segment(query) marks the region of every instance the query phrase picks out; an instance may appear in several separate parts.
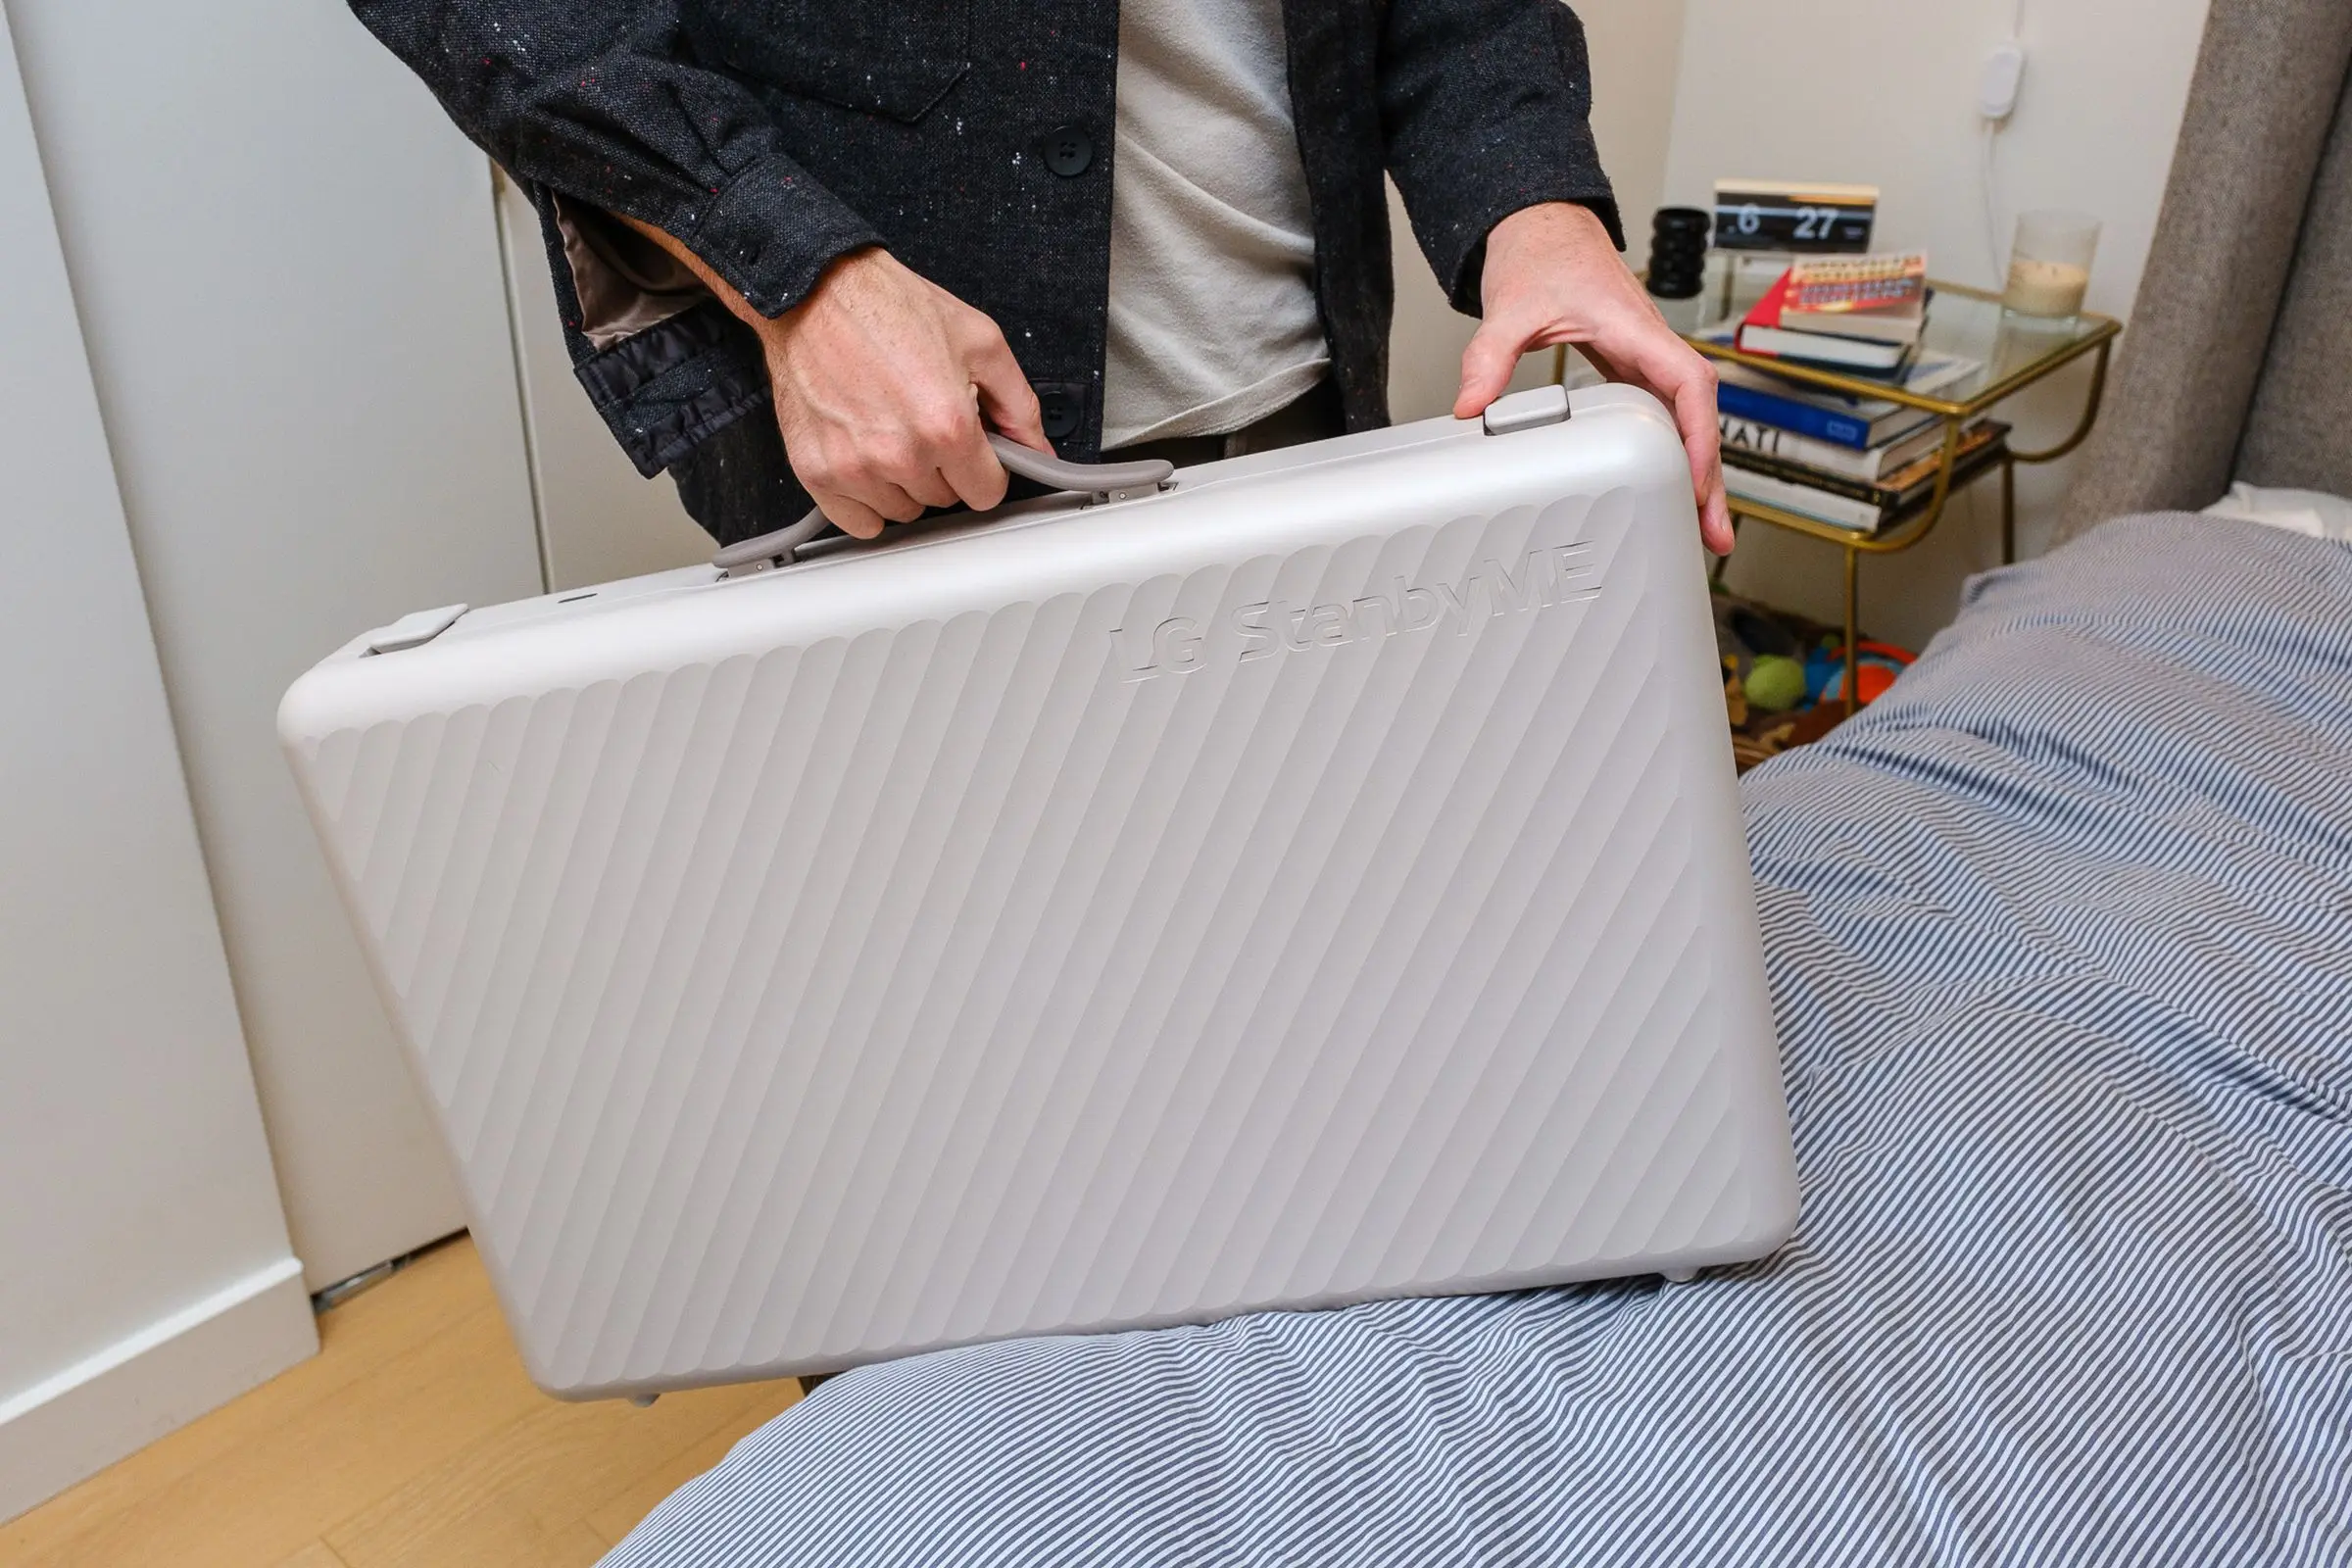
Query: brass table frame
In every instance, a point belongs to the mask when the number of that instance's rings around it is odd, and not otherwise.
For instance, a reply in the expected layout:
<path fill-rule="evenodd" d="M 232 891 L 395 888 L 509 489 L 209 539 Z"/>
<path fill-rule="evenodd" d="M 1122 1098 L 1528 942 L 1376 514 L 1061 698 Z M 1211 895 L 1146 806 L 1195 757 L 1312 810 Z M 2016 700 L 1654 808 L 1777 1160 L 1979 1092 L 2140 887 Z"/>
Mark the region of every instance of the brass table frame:
<path fill-rule="evenodd" d="M 2107 378 L 2111 349 L 2121 324 L 2113 318 L 2084 312 L 2078 320 L 2089 330 L 1960 400 L 1913 394 L 1887 384 L 1776 359 L 1747 355 L 1728 346 L 1686 334 L 1686 341 L 1706 357 L 1769 371 L 1778 376 L 1861 398 L 1888 401 L 1931 413 L 1942 420 L 1940 460 L 1932 493 L 1873 534 L 1844 528 L 1760 502 L 1729 497 L 1735 522 L 1745 516 L 1841 547 L 1844 565 L 1844 706 L 1849 716 L 1855 710 L 1858 692 L 1858 564 L 1863 555 L 1886 555 L 1909 549 L 1927 537 L 1940 522 L 1953 489 L 1953 476 L 1964 426 L 1996 405 L 2085 355 L 2095 355 L 2090 386 L 2075 429 L 2058 444 L 2028 453 L 2005 448 L 1997 461 L 1970 478 L 1969 484 L 1998 469 L 2001 488 L 2002 563 L 2015 560 L 2015 467 L 2021 464 L 2045 464 L 2069 454 L 2086 438 L 2097 417 Z M 1997 293 L 1936 281 L 1936 292 L 1998 303 Z"/>

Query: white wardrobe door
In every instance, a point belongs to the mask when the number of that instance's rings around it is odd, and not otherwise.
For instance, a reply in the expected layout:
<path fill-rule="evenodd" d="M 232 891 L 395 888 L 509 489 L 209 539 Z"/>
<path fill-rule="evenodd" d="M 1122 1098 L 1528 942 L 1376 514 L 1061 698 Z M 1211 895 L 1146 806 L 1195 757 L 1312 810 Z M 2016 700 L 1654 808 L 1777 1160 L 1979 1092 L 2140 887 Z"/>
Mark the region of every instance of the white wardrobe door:
<path fill-rule="evenodd" d="M 2 9 L 0 15 L 0 1520 L 311 1352 L 316 1335 L 286 1235 L 157 662 Z"/>
<path fill-rule="evenodd" d="M 513 315 L 550 582 L 554 589 L 576 588 L 707 561 L 712 542 L 684 513 L 667 475 L 646 481 L 621 452 L 572 373 L 560 325 L 540 223 L 526 197 L 502 175 L 499 208 L 508 257 Z"/>
<path fill-rule="evenodd" d="M 158 641 L 294 1241 L 315 1285 L 340 1278 L 464 1223 L 445 1156 L 398 1054 L 273 740 L 274 705 L 298 672 L 355 633 L 423 606 L 508 601 L 542 589 L 489 172 L 422 88 L 340 5 L 313 0 L 9 0 L 24 74 Z"/>

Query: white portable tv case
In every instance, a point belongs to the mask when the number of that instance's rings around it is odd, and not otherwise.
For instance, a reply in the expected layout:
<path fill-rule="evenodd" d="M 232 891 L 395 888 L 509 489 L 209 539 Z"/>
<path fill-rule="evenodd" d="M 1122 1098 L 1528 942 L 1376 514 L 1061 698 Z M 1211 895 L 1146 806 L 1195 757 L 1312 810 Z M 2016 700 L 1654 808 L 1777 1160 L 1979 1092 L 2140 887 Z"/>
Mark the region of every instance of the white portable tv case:
<path fill-rule="evenodd" d="M 1482 421 L 1439 419 L 1179 471 L 1172 482 L 1035 500 L 727 576 L 701 566 L 485 610 L 425 612 L 354 641 L 298 681 L 280 709 L 282 740 L 385 999 L 461 1173 L 477 1242 L 532 1376 L 551 1393 L 583 1397 L 835 1368 L 981 1339 L 1203 1321 L 1242 1311 L 1684 1270 L 1762 1255 L 1794 1224 L 1795 1181 L 1685 457 L 1669 418 L 1645 393 L 1609 387 L 1506 398 Z"/>

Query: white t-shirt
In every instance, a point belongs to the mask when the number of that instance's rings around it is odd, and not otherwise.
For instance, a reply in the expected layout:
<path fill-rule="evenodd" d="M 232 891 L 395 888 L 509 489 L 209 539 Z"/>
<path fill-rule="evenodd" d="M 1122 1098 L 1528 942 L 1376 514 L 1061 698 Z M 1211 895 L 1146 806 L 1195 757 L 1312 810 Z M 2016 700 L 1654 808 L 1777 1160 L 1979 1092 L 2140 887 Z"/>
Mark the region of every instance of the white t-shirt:
<path fill-rule="evenodd" d="M 1308 196 L 1289 94 L 1280 0 L 1121 0 L 1102 444 L 1106 449 L 1156 438 L 1230 432 L 1281 409 L 1323 379 L 1330 362 L 1313 289 L 1314 246 Z"/>

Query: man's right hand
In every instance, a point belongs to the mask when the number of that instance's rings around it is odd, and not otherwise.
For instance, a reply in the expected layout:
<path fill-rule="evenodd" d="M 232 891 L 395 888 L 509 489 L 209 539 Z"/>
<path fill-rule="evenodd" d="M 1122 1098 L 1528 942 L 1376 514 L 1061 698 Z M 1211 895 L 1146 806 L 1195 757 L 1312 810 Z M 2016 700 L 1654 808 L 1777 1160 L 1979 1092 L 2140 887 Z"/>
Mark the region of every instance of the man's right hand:
<path fill-rule="evenodd" d="M 911 521 L 927 507 L 993 508 L 1005 494 L 1007 475 L 984 439 L 990 427 L 1024 445 L 1050 453 L 1037 400 L 996 322 L 876 248 L 855 252 L 833 263 L 802 304 L 774 318 L 764 318 L 672 235 L 631 222 L 682 261 L 762 339 L 779 429 L 794 470 L 829 519 L 855 537 L 871 538 L 889 521 Z"/>
<path fill-rule="evenodd" d="M 835 262 L 804 303 L 774 319 L 755 321 L 765 348 L 779 427 L 794 470 L 831 520 L 853 536 L 873 537 L 889 521 L 911 521 L 926 507 L 993 508 L 1005 494 L 1007 475 L 984 439 L 989 427 L 1041 452 L 1052 450 L 1043 432 L 1038 401 L 995 321 L 876 248 Z"/>

